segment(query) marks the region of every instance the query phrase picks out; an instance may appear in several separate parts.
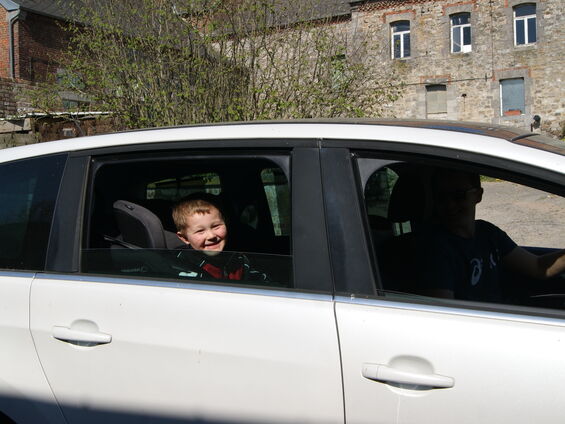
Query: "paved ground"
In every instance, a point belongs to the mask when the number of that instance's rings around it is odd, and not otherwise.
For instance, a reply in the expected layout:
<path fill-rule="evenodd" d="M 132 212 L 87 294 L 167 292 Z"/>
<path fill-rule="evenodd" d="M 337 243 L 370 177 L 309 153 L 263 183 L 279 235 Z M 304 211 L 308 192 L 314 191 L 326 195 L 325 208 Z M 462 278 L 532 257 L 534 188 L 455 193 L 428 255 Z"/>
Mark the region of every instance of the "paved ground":
<path fill-rule="evenodd" d="M 477 218 L 487 220 L 495 224 L 504 230 L 520 245 L 532 246 L 565 248 L 565 198 L 557 196 L 519 185 L 507 182 L 483 182 L 484 192 L 483 200 L 477 207 Z"/>

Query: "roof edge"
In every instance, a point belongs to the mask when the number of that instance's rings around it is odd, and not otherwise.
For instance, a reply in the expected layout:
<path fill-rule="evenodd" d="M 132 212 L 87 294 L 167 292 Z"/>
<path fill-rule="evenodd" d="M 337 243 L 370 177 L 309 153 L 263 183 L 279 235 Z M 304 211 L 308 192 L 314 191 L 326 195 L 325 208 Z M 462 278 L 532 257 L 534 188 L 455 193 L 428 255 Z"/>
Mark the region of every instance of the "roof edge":
<path fill-rule="evenodd" d="M 20 9 L 20 5 L 11 0 L 0 0 L 0 5 L 5 8 L 8 12 L 18 10 Z"/>

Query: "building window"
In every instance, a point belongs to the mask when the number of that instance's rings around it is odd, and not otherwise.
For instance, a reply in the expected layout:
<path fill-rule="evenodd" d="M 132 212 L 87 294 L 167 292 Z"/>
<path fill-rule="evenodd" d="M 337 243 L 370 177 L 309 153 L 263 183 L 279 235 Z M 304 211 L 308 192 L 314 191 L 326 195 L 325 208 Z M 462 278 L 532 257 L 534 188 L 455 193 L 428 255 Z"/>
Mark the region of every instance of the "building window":
<path fill-rule="evenodd" d="M 521 115 L 525 113 L 525 99 L 524 78 L 513 78 L 500 81 L 501 111 L 501 115 L 504 116 Z"/>
<path fill-rule="evenodd" d="M 410 21 L 398 21 L 391 24 L 391 32 L 392 58 L 404 58 L 410 56 Z"/>
<path fill-rule="evenodd" d="M 426 113 L 428 118 L 440 117 L 440 115 L 448 113 L 447 112 L 446 89 L 446 85 L 431 85 L 426 87 Z"/>
<path fill-rule="evenodd" d="M 460 13 L 451 16 L 451 53 L 465 53 L 471 51 L 471 34 L 470 13 Z"/>
<path fill-rule="evenodd" d="M 536 28 L 536 4 L 522 4 L 514 7 L 514 33 L 515 45 L 522 45 L 535 43 L 537 39 Z"/>

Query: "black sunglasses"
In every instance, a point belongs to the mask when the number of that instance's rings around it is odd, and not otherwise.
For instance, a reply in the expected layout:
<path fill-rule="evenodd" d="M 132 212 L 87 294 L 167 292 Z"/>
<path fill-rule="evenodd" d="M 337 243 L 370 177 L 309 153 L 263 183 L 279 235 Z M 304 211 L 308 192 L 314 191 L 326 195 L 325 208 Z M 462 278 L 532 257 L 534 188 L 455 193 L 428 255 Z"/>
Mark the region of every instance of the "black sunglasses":
<path fill-rule="evenodd" d="M 440 192 L 436 193 L 436 198 L 441 201 L 446 201 L 450 200 L 455 201 L 461 201 L 466 200 L 468 195 L 479 190 L 478 186 L 467 189 L 458 189 Z"/>

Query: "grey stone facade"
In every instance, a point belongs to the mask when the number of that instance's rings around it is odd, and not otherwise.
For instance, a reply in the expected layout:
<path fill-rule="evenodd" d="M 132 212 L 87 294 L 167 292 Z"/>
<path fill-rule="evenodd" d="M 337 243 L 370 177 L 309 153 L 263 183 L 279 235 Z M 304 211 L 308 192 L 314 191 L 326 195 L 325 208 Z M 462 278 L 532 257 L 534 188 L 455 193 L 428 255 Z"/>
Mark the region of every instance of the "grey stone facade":
<path fill-rule="evenodd" d="M 541 116 L 541 131 L 563 137 L 565 119 L 565 3 L 561 0 L 476 0 L 466 1 L 432 0 L 422 1 L 377 0 L 351 2 L 352 8 L 350 33 L 366 42 L 380 46 L 365 58 L 377 66 L 384 66 L 395 71 L 396 77 L 405 84 L 402 97 L 390 108 L 390 116 L 402 118 L 440 118 L 497 123 L 530 128 L 534 114 Z M 515 46 L 513 7 L 525 3 L 535 4 L 537 39 L 535 43 Z M 451 53 L 451 14 L 469 12 L 472 37 L 471 51 L 466 53 Z M 501 79 L 523 78 L 525 109 L 521 113 L 501 112 Z M 400 59 L 392 59 L 390 24 L 400 20 L 410 21 L 411 57 Z M 426 86 L 445 85 L 446 113 L 431 116 L 427 111 Z"/>

